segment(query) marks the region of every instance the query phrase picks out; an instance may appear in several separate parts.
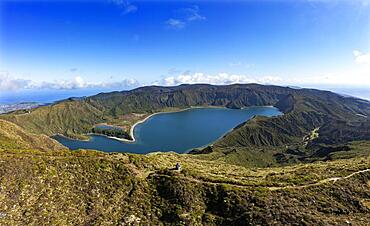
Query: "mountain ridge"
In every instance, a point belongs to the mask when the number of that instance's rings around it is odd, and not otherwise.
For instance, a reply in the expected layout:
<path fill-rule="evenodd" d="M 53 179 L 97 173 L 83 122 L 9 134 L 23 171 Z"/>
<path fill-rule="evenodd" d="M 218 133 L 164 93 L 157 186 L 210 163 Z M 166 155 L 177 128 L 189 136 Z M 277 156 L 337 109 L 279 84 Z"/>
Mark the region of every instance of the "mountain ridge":
<path fill-rule="evenodd" d="M 145 155 L 121 153 L 106 153 L 90 150 L 69 151 L 44 134 L 65 130 L 75 136 L 95 123 L 114 119 L 112 112 L 120 112 L 124 102 L 133 104 L 127 110 L 145 103 L 139 114 L 158 110 L 179 108 L 194 103 L 210 104 L 213 97 L 218 96 L 212 104 L 228 105 L 227 96 L 231 97 L 239 92 L 234 90 L 218 92 L 203 85 L 203 91 L 192 94 L 189 90 L 180 92 L 165 88 L 151 88 L 147 93 L 153 93 L 153 89 L 157 90 L 157 94 L 149 96 L 141 90 L 137 91 L 128 99 L 115 92 L 113 98 L 106 94 L 82 100 L 66 100 L 53 105 L 34 109 L 30 113 L 21 111 L 1 116 L 0 123 L 0 208 L 0 225 L 94 225 L 98 224 L 149 225 L 268 225 L 272 223 L 279 225 L 342 225 L 346 224 L 369 225 L 370 205 L 370 165 L 369 156 L 370 141 L 367 136 L 368 119 L 355 114 L 368 114 L 368 103 L 357 99 L 343 100 L 329 93 L 314 91 L 269 96 L 265 93 L 244 94 L 238 95 L 229 107 L 237 107 L 250 102 L 264 104 L 274 102 L 285 115 L 270 118 L 258 116 L 238 126 L 224 137 L 205 149 L 207 154 L 149 153 Z M 359 136 L 360 141 L 354 141 L 353 135 Z M 151 105 L 146 105 L 153 99 L 158 101 Z M 177 163 L 181 164 L 181 171 L 175 168 Z M 52 122 L 56 124 L 48 126 Z"/>
<path fill-rule="evenodd" d="M 294 89 L 287 87 L 257 85 L 259 84 L 238 84 L 218 86 L 201 84 L 168 87 L 154 86 L 142 87 L 129 91 L 102 93 L 81 99 L 68 99 L 49 106 L 41 107 L 34 109 L 27 114 L 18 112 L 2 115 L 0 117 L 13 122 L 30 132 L 51 135 L 58 133 L 75 138 L 84 138 L 84 133 L 90 132 L 97 123 L 105 123 L 122 126 L 127 133 L 135 122 L 150 114 L 168 109 L 178 110 L 194 106 L 220 106 L 230 108 L 241 108 L 251 106 L 260 106 L 271 105 L 276 107 L 285 114 L 277 117 L 267 118 L 258 116 L 240 125 L 210 146 L 206 152 L 217 152 L 235 155 L 235 152 L 250 152 L 250 149 L 257 149 L 263 147 L 269 147 L 279 152 L 286 151 L 293 146 L 297 149 L 303 149 L 306 154 L 324 145 L 330 145 L 330 140 L 335 140 L 332 144 L 345 144 L 352 141 L 370 139 L 370 132 L 365 128 L 369 128 L 370 120 L 366 117 L 359 117 L 370 115 L 370 102 L 360 99 L 342 96 L 329 91 L 324 91 L 312 89 Z M 314 139 L 305 140 L 312 131 L 317 129 L 319 136 Z M 333 139 L 333 130 L 340 131 Z M 191 153 L 204 153 L 204 151 L 195 150 Z M 276 158 L 270 155 L 269 158 Z M 296 158 L 301 159 L 301 155 Z"/>

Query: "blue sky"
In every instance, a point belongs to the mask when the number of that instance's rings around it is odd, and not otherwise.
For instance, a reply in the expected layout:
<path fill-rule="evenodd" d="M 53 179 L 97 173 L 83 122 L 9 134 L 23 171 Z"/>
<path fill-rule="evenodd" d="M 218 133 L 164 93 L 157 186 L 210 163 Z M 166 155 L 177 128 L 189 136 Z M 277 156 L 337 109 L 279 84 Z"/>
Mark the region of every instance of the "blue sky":
<path fill-rule="evenodd" d="M 237 82 L 254 82 L 283 85 L 294 85 L 312 87 L 370 87 L 370 1 L 365 0 L 351 1 L 308 0 L 288 1 L 279 0 L 261 1 L 149 1 L 106 0 L 90 1 L 26 1 L 6 0 L 0 2 L 0 92 L 12 92 L 20 90 L 61 89 L 100 89 L 104 90 L 125 89 L 141 85 L 157 84 L 164 85 L 204 82 L 218 84 L 225 84 Z"/>

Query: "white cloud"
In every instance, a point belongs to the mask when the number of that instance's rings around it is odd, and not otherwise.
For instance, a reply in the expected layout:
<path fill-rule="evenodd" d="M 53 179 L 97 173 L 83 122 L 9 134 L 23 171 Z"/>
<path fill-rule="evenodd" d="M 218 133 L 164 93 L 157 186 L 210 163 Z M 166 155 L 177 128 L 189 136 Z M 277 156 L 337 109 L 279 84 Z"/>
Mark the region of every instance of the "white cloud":
<path fill-rule="evenodd" d="M 172 86 L 182 84 L 190 84 L 205 83 L 209 84 L 222 85 L 240 83 L 249 83 L 272 84 L 276 84 L 281 82 L 282 80 L 279 76 L 263 76 L 256 78 L 244 75 L 234 75 L 226 73 L 221 73 L 214 75 L 205 75 L 207 74 L 197 72 L 192 74 L 186 73 L 181 74 L 177 76 L 172 76 L 166 77 L 160 80 L 153 83 L 153 84 L 157 85 Z"/>
<path fill-rule="evenodd" d="M 319 87 L 320 85 L 341 86 L 366 87 L 370 87 L 370 71 L 366 68 L 359 68 L 355 70 L 341 71 L 327 73 L 306 75 L 294 76 L 267 75 L 253 76 L 242 74 L 219 73 L 211 75 L 199 72 L 191 73 L 189 71 L 178 74 L 179 75 L 170 74 L 162 79 L 153 83 L 155 85 L 173 86 L 181 84 L 190 84 L 203 83 L 219 85 L 223 85 L 239 83 L 252 83 L 267 84 L 287 86 L 315 86 Z"/>
<path fill-rule="evenodd" d="M 185 27 L 185 22 L 184 22 L 180 20 L 171 18 L 172 19 L 170 19 L 165 22 L 168 27 L 171 28 L 177 29 L 181 29 Z"/>
<path fill-rule="evenodd" d="M 140 86 L 141 86 L 141 84 L 138 80 L 130 78 L 128 79 L 124 79 L 120 81 L 116 82 L 102 83 L 103 87 L 106 87 L 120 89 L 129 89 L 136 88 Z"/>
<path fill-rule="evenodd" d="M 51 89 L 73 89 L 94 88 L 108 88 L 125 89 L 129 89 L 134 88 L 139 86 L 140 84 L 137 80 L 133 79 L 124 79 L 120 81 L 110 82 L 97 82 L 93 83 L 91 82 L 87 82 L 82 78 L 79 75 L 71 80 L 62 80 L 51 82 L 42 82 L 41 84 L 37 83 L 32 86 L 32 88 Z"/>
<path fill-rule="evenodd" d="M 138 9 L 138 7 L 137 6 L 132 4 L 127 0 L 111 0 L 111 2 L 112 2 L 122 9 L 123 13 L 123 14 L 127 14 L 136 12 Z"/>
<path fill-rule="evenodd" d="M 37 83 L 33 82 L 29 87 L 29 88 L 40 89 L 72 89 L 87 88 L 93 84 L 86 83 L 79 75 L 71 80 L 60 80 L 52 82 L 47 82 Z"/>
<path fill-rule="evenodd" d="M 236 61 L 232 62 L 229 62 L 229 66 L 232 67 L 241 67 L 250 68 L 254 66 L 253 64 L 248 64 L 241 61 Z"/>
<path fill-rule="evenodd" d="M 200 11 L 198 6 L 196 5 L 193 6 L 188 8 L 183 8 L 177 11 L 179 12 L 176 18 L 171 18 L 166 21 L 165 22 L 165 23 L 169 28 L 180 29 L 184 28 L 187 24 L 192 22 L 206 20 L 206 17 L 200 14 L 199 11 Z"/>
<path fill-rule="evenodd" d="M 98 82 L 94 83 L 90 82 L 86 82 L 82 77 L 78 76 L 70 80 L 58 80 L 51 82 L 36 82 L 31 80 L 17 79 L 12 78 L 7 75 L 0 74 L 0 91 L 8 91 L 30 89 L 48 89 L 69 90 L 73 89 L 96 88 L 100 88 L 125 89 L 131 89 L 140 86 L 140 84 L 137 80 L 133 79 L 124 79 L 120 81 L 110 82 Z"/>
<path fill-rule="evenodd" d="M 355 62 L 359 63 L 360 64 L 370 64 L 370 53 L 364 53 L 358 50 L 354 50 L 353 53 L 353 54 L 355 58 Z"/>
<path fill-rule="evenodd" d="M 243 62 L 239 61 L 235 61 L 237 62 L 230 62 L 229 65 L 231 67 L 238 67 L 243 65 Z"/>
<path fill-rule="evenodd" d="M 253 83 L 279 85 L 287 86 L 288 85 L 309 86 L 318 87 L 323 85 L 338 86 L 370 87 L 370 76 L 369 72 L 361 71 L 336 72 L 319 75 L 302 76 L 294 78 L 275 76 L 277 75 L 255 76 L 251 76 L 240 74 L 219 73 L 211 75 L 199 72 L 192 73 L 188 71 L 181 73 L 172 73 L 160 80 L 145 84 L 148 85 L 154 85 L 173 86 L 181 84 L 197 84 L 202 83 L 218 85 L 223 85 L 239 83 Z M 51 89 L 60 90 L 86 89 L 91 88 L 106 88 L 112 90 L 128 90 L 144 85 L 135 79 L 125 79 L 109 82 L 88 82 L 79 76 L 69 80 L 58 80 L 51 82 L 37 82 L 30 80 L 12 78 L 5 73 L 0 73 L 0 92 L 23 90 Z"/>
<path fill-rule="evenodd" d="M 184 15 L 184 19 L 190 22 L 193 21 L 206 20 L 206 17 L 200 14 L 199 11 L 199 7 L 196 5 L 192 6 L 194 7 L 184 8 L 179 11 L 182 11 Z"/>
<path fill-rule="evenodd" d="M 6 74 L 8 73 L 2 73 L 4 72 L 0 73 L 0 91 L 15 90 L 21 89 L 25 87 L 28 87 L 31 82 L 30 80 L 18 79 L 13 79 Z"/>

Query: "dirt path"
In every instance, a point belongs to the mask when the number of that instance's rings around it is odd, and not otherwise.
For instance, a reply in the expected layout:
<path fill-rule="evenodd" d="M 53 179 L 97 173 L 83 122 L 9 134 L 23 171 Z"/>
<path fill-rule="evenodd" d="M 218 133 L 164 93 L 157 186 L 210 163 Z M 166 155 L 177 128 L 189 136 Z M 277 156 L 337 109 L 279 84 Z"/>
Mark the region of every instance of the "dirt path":
<path fill-rule="evenodd" d="M 370 169 L 364 169 L 366 170 L 361 170 L 350 174 L 344 177 L 333 177 L 321 180 L 315 183 L 304 185 L 293 186 L 275 187 L 269 187 L 269 190 L 274 190 L 291 189 L 300 189 L 308 187 L 317 186 L 325 183 L 334 182 L 334 183 L 340 180 L 347 179 L 361 173 L 368 172 L 370 171 Z"/>
<path fill-rule="evenodd" d="M 249 185 L 245 184 L 241 184 L 222 182 L 218 182 L 206 181 L 199 179 L 191 177 L 186 177 L 179 174 L 178 177 L 182 179 L 198 183 L 215 185 L 219 185 L 223 184 L 237 187 L 241 188 L 254 187 L 264 187 L 272 191 L 288 189 L 300 189 L 309 187 L 316 186 L 331 182 L 335 183 L 340 180 L 347 179 L 361 173 L 370 172 L 370 168 L 354 172 L 346 176 L 342 177 L 333 177 L 324 179 L 314 183 L 303 185 L 291 185 L 279 187 L 273 187 L 261 186 L 257 184 L 251 184 Z M 41 158 L 58 159 L 63 159 L 80 158 L 103 159 L 105 157 L 97 156 L 62 156 L 36 155 Z M 171 177 L 167 175 L 155 173 L 154 171 L 148 171 L 146 172 L 141 172 L 139 176 L 141 178 L 146 178 L 149 176 L 162 176 Z M 19 153 L 4 153 L 4 156 L 15 155 Z M 23 154 L 26 156 L 30 156 L 34 157 L 35 155 L 31 154 Z M 3 162 L 4 160 L 0 158 L 0 162 Z M 117 160 L 116 158 L 111 160 Z"/>
<path fill-rule="evenodd" d="M 343 177 L 333 177 L 324 179 L 319 181 L 315 183 L 303 185 L 291 185 L 280 187 L 265 187 L 268 189 L 272 191 L 288 189 L 301 189 L 309 187 L 318 186 L 327 183 L 331 182 L 335 183 L 337 181 L 350 178 L 358 174 L 364 173 L 370 171 L 370 169 L 364 169 L 366 170 L 362 170 L 355 172 Z M 229 183 L 224 183 L 208 181 L 204 181 L 200 179 L 181 176 L 178 176 L 182 179 L 198 183 L 216 185 L 225 184 L 241 188 L 254 187 L 258 187 L 258 185 L 253 184 L 249 185 L 245 185 Z M 153 173 L 152 176 L 166 176 L 171 177 L 167 175 Z"/>

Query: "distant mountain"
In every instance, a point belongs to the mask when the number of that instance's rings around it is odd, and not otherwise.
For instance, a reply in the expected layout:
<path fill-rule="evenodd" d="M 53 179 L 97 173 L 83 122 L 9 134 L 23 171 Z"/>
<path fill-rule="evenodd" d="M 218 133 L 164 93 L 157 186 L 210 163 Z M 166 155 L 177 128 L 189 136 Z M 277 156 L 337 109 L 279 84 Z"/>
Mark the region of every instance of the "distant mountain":
<path fill-rule="evenodd" d="M 102 225 L 106 224 L 129 225 L 268 225 L 274 222 L 278 225 L 344 225 L 350 223 L 354 225 L 369 225 L 370 191 L 370 161 L 369 152 L 370 142 L 358 142 L 349 147 L 358 152 L 367 153 L 367 156 L 356 155 L 354 158 L 284 167 L 264 168 L 248 168 L 229 164 L 219 161 L 204 160 L 201 155 L 189 155 L 170 153 L 160 153 L 144 155 L 121 153 L 105 153 L 88 150 L 68 151 L 46 136 L 28 133 L 18 126 L 0 119 L 0 184 L 1 192 L 0 225 L 70 225 Z M 182 170 L 175 170 L 176 163 L 181 163 Z"/>
<path fill-rule="evenodd" d="M 302 87 L 296 86 L 288 86 L 288 88 L 297 89 L 302 89 Z"/>
<path fill-rule="evenodd" d="M 276 163 L 277 157 L 270 156 L 286 151 L 290 148 L 304 148 L 305 156 L 293 156 L 294 160 L 308 158 L 307 153 L 324 145 L 338 144 L 343 145 L 352 141 L 370 139 L 369 118 L 363 116 L 370 116 L 370 102 L 352 97 L 344 97 L 333 92 L 310 89 L 294 89 L 286 87 L 260 85 L 256 84 L 241 84 L 218 86 L 203 84 L 183 85 L 172 87 L 151 86 L 138 88 L 130 91 L 103 93 L 81 99 L 70 99 L 47 106 L 34 109 L 28 114 L 14 112 L 0 117 L 13 122 L 32 132 L 41 133 L 51 135 L 58 133 L 73 137 L 80 137 L 91 130 L 95 124 L 106 122 L 114 124 L 128 119 L 128 125 L 132 125 L 135 118 L 131 119 L 122 118 L 123 116 L 133 114 L 148 114 L 161 111 L 168 108 L 181 109 L 193 106 L 221 106 L 229 108 L 239 108 L 251 106 L 259 106 L 272 105 L 284 112 L 283 116 L 269 118 L 263 117 L 256 117 L 249 121 L 240 125 L 205 151 L 215 152 L 230 156 L 243 155 L 246 159 L 240 164 L 250 164 L 246 156 L 251 155 L 250 150 L 269 147 L 269 150 L 275 150 L 267 156 L 262 156 L 258 163 L 263 165 L 269 162 Z M 310 137 L 314 130 L 320 135 L 314 139 Z M 191 153 L 204 153 L 198 150 Z"/>
<path fill-rule="evenodd" d="M 369 102 L 360 99 L 343 97 L 331 92 L 251 84 L 226 86 L 192 85 L 172 87 L 145 87 L 125 92 L 104 93 L 83 99 L 71 99 L 27 111 L 17 111 L 0 116 L 0 225 L 6 225 L 102 225 L 106 224 L 129 225 L 344 225 L 369 225 L 370 201 L 370 171 Z M 178 109 L 193 106 L 221 106 L 237 108 L 254 105 L 273 105 L 281 110 L 285 115 L 270 118 L 258 116 L 238 126 L 232 131 L 209 147 L 195 151 L 191 154 L 155 153 L 144 155 L 121 153 L 106 153 L 90 150 L 70 151 L 46 135 L 58 133 L 78 137 L 100 122 L 116 123 L 127 120 L 137 120 L 134 113 L 147 114 L 168 109 Z M 180 170 L 175 168 L 178 162 L 181 166 Z"/>

